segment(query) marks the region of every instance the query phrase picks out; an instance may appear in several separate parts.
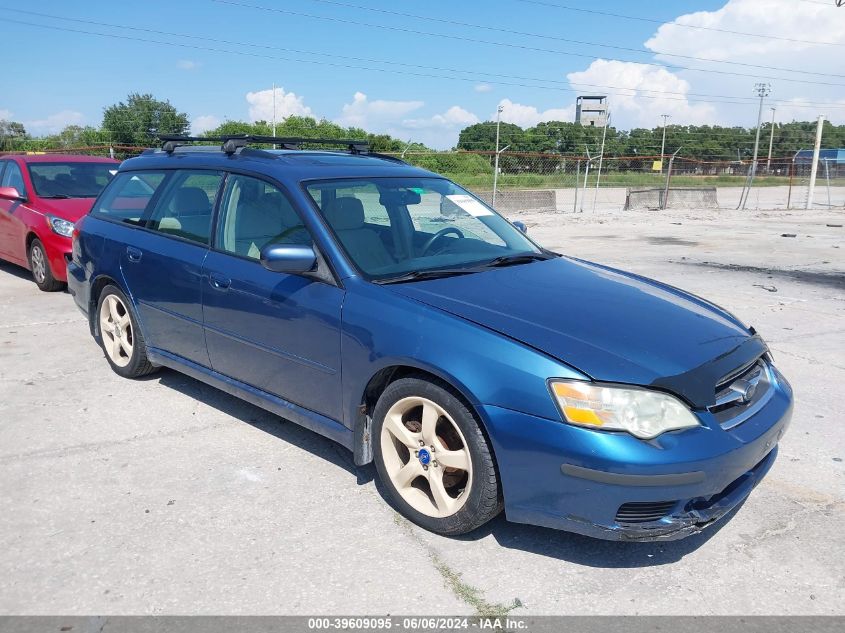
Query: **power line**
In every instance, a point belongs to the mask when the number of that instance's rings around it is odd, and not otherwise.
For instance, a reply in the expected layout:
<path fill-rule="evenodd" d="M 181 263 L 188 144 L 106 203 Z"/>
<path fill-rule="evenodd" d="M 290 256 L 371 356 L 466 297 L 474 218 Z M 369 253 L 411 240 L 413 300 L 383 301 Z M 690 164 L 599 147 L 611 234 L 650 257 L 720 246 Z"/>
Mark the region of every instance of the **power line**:
<path fill-rule="evenodd" d="M 214 52 L 274 60 L 389 73 L 457 81 L 474 82 L 480 81 L 479 77 L 457 77 L 438 74 L 411 72 L 297 58 L 263 55 L 255 53 L 188 44 L 183 42 L 155 40 L 127 35 L 99 32 L 7 19 L 6 22 L 39 28 L 117 39 Z M 620 87 L 584 84 L 575 84 L 580 86 L 621 91 L 615 95 L 695 103 L 725 104 L 734 105 L 748 105 L 747 97 L 720 95 L 707 95 L 711 100 L 687 98 L 691 93 L 660 92 Z M 540 85 L 484 79 L 488 83 L 509 86 L 576 93 L 578 89 Z M 213 39 L 175 33 L 142 29 L 164 35 L 202 39 Z M 136 28 L 117 25 L 105 25 L 114 28 L 132 29 Z M 348 57 L 309 52 L 309 54 L 346 58 Z M 527 78 L 523 81 L 541 81 L 549 83 L 554 81 Z M 455 70 L 450 72 L 469 74 L 474 71 Z M 813 107 L 808 103 L 797 107 L 808 108 Z M 827 106 L 839 108 L 845 104 Z M 653 92 L 657 95 L 642 94 Z M 390 63 L 378 61 L 373 60 L 377 63 Z"/>
<path fill-rule="evenodd" d="M 312 19 L 399 32 L 448 39 L 537 52 L 541 52 L 585 58 L 595 60 L 596 56 L 592 55 L 504 42 L 500 42 L 414 29 L 396 26 L 370 23 L 330 16 L 322 16 L 272 7 L 268 7 L 229 0 L 210 0 L 216 3 Z M 692 72 L 727 75 L 809 84 L 841 87 L 845 87 L 845 84 L 814 81 L 809 80 L 744 73 L 729 71 L 718 71 L 675 65 L 668 65 L 656 63 L 650 63 L 649 65 L 662 68 L 684 70 Z M 622 61 L 634 61 L 632 60 L 618 60 Z"/>
<path fill-rule="evenodd" d="M 636 21 L 660 24 L 665 24 L 685 28 L 718 32 L 749 37 L 754 37 L 815 45 L 838 46 L 845 46 L 845 43 L 807 40 L 762 34 L 737 31 L 713 27 L 690 25 L 651 18 L 621 14 L 593 9 L 587 9 L 554 3 L 543 0 L 515 0 L 517 2 L 555 8 L 570 11 Z M 822 2 L 815 2 L 811 0 L 803 0 L 815 4 L 827 4 Z"/>
<path fill-rule="evenodd" d="M 597 42 L 577 40 L 551 35 L 521 31 L 481 24 L 464 22 L 448 19 L 416 14 L 408 13 L 332 0 L 309 0 L 313 2 L 361 10 L 407 18 L 476 29 L 563 42 L 638 53 L 638 54 L 657 55 L 682 59 L 763 69 L 812 75 L 845 78 L 845 75 L 808 71 L 804 69 L 796 69 L 763 65 L 664 52 L 649 49 L 628 47 Z M 229 5 L 234 3 L 223 2 Z"/>

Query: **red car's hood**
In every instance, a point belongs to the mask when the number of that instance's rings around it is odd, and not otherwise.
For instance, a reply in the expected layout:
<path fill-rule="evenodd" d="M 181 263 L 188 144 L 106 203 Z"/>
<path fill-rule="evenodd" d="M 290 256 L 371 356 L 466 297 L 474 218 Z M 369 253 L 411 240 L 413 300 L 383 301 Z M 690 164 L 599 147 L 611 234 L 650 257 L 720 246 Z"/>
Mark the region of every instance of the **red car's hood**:
<path fill-rule="evenodd" d="M 83 198 L 49 199 L 39 198 L 30 206 L 43 213 L 47 213 L 69 221 L 74 223 L 87 213 L 93 205 L 95 198 Z"/>

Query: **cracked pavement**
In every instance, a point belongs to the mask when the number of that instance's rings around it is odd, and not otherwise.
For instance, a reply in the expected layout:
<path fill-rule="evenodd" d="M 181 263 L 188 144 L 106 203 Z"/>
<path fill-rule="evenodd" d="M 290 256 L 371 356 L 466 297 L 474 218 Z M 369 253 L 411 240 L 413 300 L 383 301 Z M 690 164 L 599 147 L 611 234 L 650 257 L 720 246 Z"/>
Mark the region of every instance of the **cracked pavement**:
<path fill-rule="evenodd" d="M 845 603 L 845 435 L 841 389 L 845 382 L 845 260 L 841 248 L 845 242 L 840 211 L 723 211 L 689 211 L 521 215 L 532 235 L 549 248 L 648 275 L 695 292 L 728 308 L 760 331 L 773 348 L 776 362 L 795 387 L 797 401 L 793 421 L 772 471 L 737 513 L 704 534 L 678 542 L 651 544 L 610 543 L 545 529 L 508 523 L 503 516 L 471 535 L 456 539 L 434 536 L 402 520 L 382 500 L 372 468 L 355 469 L 347 452 L 332 442 L 178 373 L 166 371 L 136 382 L 121 379 L 111 371 L 67 293 L 41 294 L 22 269 L 0 262 L 0 548 L 0 614 L 459 614 L 500 609 L 519 614 L 842 614 Z"/>

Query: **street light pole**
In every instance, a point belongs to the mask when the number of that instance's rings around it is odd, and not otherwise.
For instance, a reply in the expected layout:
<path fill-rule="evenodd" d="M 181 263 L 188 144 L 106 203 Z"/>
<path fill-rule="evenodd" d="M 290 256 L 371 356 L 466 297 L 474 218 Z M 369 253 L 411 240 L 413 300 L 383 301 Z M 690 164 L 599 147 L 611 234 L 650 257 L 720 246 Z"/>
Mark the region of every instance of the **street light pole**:
<path fill-rule="evenodd" d="M 772 157 L 773 141 L 775 126 L 775 114 L 776 110 L 773 106 L 771 109 L 772 115 L 771 123 L 770 140 L 767 163 L 767 172 L 771 173 L 771 161 Z"/>
<path fill-rule="evenodd" d="M 499 105 L 497 109 L 496 136 L 495 149 L 494 174 L 492 200 L 491 204 L 495 207 L 497 192 L 497 184 L 499 168 L 499 160 L 500 152 L 499 148 L 500 132 L 500 126 L 501 114 L 503 111 L 503 106 Z"/>
<path fill-rule="evenodd" d="M 671 118 L 671 115 L 665 114 L 660 115 L 663 119 L 663 129 L 661 151 L 661 172 L 662 170 L 662 164 L 664 157 L 665 150 L 666 132 L 666 127 L 668 118 Z"/>

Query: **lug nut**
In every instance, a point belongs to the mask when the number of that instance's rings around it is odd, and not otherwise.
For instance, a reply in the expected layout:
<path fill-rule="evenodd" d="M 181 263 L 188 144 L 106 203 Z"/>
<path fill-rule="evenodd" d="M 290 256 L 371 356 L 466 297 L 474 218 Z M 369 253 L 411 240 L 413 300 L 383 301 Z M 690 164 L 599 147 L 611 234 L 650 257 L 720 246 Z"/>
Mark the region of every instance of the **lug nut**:
<path fill-rule="evenodd" d="M 415 457 L 417 457 L 418 459 L 419 455 L 419 451 L 415 451 Z"/>
<path fill-rule="evenodd" d="M 426 471 L 430 468 L 429 467 L 428 465 L 423 465 L 423 470 Z"/>
<path fill-rule="evenodd" d="M 419 440 L 419 444 L 421 447 L 425 446 L 425 444 L 423 440 Z"/>
<path fill-rule="evenodd" d="M 439 464 L 438 463 L 435 459 L 431 464 L 434 467 L 438 467 Z"/>

